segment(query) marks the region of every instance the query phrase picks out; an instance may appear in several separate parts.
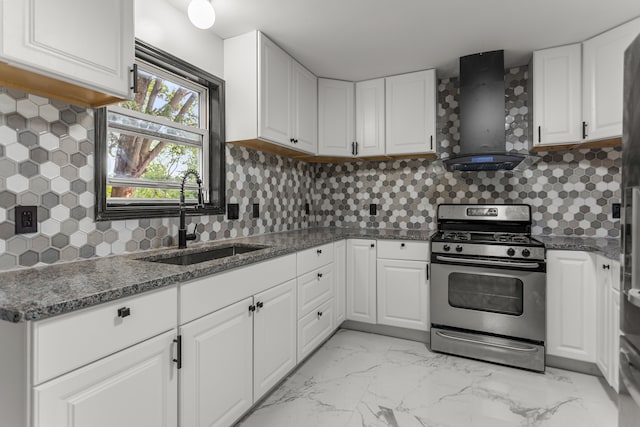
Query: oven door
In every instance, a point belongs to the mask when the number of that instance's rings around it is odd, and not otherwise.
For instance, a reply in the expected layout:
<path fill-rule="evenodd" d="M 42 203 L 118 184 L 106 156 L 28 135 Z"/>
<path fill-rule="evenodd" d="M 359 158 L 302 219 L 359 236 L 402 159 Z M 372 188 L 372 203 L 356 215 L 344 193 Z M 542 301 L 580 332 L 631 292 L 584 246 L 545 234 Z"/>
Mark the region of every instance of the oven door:
<path fill-rule="evenodd" d="M 431 323 L 435 326 L 445 326 L 510 337 L 522 338 L 540 342 L 545 342 L 546 328 L 545 304 L 546 300 L 546 276 L 543 262 L 517 262 L 473 259 L 467 262 L 444 256 L 433 256 L 432 261 L 432 275 L 430 283 L 431 311 Z M 515 265 L 511 270 L 509 264 Z"/>

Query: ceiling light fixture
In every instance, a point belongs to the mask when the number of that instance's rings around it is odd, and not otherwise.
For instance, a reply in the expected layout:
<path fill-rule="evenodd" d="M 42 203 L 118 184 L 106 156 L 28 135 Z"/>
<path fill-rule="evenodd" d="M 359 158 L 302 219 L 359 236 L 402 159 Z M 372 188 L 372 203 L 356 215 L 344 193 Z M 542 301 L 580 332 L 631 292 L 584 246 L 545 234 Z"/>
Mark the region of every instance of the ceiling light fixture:
<path fill-rule="evenodd" d="M 215 11 L 212 4 L 209 0 L 191 0 L 191 1 L 188 7 L 188 16 L 192 24 L 199 29 L 207 29 L 213 26 L 215 19 Z"/>

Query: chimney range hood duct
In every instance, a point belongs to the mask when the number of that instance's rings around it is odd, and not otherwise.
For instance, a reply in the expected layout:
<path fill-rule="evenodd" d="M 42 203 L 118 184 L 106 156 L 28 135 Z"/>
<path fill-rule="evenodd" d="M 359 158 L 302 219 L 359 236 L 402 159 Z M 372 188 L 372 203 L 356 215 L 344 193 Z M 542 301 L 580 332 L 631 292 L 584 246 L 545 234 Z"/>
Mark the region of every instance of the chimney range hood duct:
<path fill-rule="evenodd" d="M 460 139 L 460 155 L 443 161 L 446 168 L 452 171 L 512 170 L 527 156 L 506 153 L 505 120 L 504 52 L 500 50 L 461 57 L 460 62 L 460 95 L 459 99 Z"/>

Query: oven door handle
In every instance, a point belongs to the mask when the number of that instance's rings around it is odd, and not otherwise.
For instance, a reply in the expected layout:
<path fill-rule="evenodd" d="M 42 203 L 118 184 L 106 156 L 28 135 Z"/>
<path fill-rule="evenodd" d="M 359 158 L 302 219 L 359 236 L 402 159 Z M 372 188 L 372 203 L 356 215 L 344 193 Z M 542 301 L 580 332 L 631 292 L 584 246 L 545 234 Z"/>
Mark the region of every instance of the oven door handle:
<path fill-rule="evenodd" d="M 482 260 L 470 258 L 459 258 L 443 256 L 436 256 L 436 259 L 440 261 L 461 263 L 474 264 L 489 266 L 500 266 L 509 267 L 524 268 L 533 269 L 538 268 L 540 264 L 536 262 L 519 262 L 509 261 L 487 260 Z"/>
<path fill-rule="evenodd" d="M 452 340 L 459 341 L 476 344 L 505 349 L 513 351 L 526 352 L 534 352 L 538 351 L 538 348 L 532 347 L 521 347 L 501 344 L 483 341 L 477 340 L 456 336 L 446 334 L 436 330 L 436 335 L 437 335 L 443 338 Z"/>

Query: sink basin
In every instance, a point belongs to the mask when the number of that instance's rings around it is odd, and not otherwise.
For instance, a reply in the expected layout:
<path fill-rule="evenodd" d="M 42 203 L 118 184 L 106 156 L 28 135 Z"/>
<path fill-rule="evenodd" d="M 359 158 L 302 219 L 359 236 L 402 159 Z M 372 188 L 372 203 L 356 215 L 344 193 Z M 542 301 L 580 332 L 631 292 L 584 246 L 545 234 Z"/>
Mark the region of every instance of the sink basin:
<path fill-rule="evenodd" d="M 246 246 L 233 245 L 229 246 L 221 247 L 204 251 L 188 253 L 165 258 L 147 259 L 142 259 L 146 261 L 161 263 L 179 265 L 191 265 L 203 262 L 224 258 L 231 256 L 250 252 L 266 248 L 266 246 Z"/>

